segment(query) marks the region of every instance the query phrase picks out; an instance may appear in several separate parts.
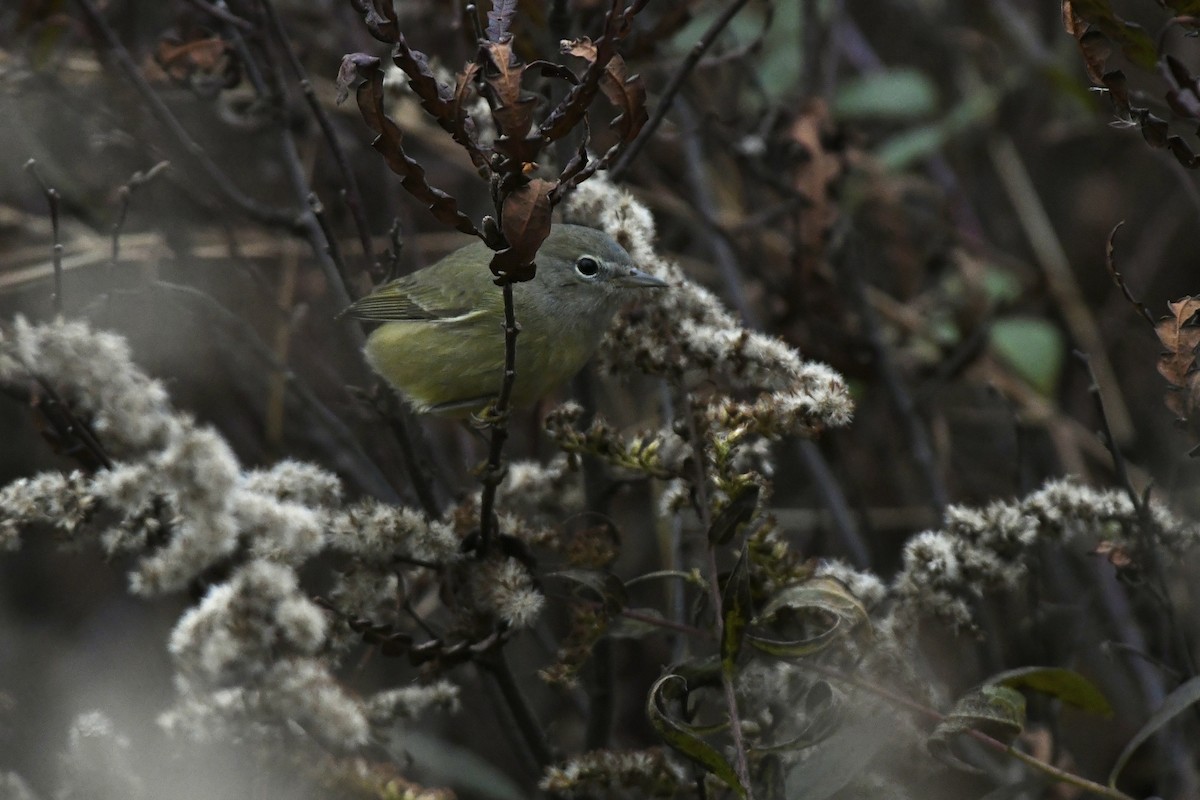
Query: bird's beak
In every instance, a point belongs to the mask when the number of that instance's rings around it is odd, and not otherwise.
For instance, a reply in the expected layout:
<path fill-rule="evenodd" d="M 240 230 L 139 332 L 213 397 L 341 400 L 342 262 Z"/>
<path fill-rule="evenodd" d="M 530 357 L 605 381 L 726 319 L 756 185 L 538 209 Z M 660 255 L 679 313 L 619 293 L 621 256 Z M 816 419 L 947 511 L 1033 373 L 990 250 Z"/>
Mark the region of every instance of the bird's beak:
<path fill-rule="evenodd" d="M 618 287 L 625 288 L 665 288 L 669 285 L 664 281 L 634 267 L 630 267 L 627 271 L 617 277 L 615 282 Z"/>

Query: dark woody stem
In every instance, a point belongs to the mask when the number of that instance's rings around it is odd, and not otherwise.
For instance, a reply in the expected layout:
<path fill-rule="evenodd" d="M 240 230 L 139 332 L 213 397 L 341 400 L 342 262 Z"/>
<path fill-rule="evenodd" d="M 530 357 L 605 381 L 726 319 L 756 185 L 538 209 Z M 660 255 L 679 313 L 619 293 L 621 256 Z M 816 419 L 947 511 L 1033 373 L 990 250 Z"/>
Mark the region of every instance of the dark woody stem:
<path fill-rule="evenodd" d="M 481 497 L 480 522 L 480 541 L 478 555 L 481 559 L 486 556 L 492 540 L 498 533 L 498 523 L 494 510 L 497 489 L 504 476 L 502 461 L 503 449 L 507 439 L 511 397 L 516 375 L 516 339 L 521 329 L 516 322 L 512 282 L 506 279 L 502 285 L 505 317 L 505 369 L 500 393 L 488 418 L 492 431 L 488 460 L 482 480 L 483 486 Z"/>

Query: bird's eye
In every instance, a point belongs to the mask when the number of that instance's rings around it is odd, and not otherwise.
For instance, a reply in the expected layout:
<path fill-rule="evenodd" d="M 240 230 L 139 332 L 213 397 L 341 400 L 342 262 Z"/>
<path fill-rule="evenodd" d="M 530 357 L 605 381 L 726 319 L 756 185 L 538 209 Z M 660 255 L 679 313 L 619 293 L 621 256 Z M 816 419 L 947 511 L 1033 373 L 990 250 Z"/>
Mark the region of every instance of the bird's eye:
<path fill-rule="evenodd" d="M 575 266 L 576 272 L 581 276 L 587 278 L 593 278 L 600 272 L 600 266 L 597 260 L 590 256 L 583 256 L 576 260 Z"/>

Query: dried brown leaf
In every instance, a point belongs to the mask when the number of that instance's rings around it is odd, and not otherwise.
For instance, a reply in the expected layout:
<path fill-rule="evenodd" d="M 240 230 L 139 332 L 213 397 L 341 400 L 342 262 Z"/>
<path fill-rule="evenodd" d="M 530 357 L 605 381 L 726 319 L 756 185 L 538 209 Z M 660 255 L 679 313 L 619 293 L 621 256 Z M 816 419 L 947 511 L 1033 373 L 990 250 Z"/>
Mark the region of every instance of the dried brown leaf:
<path fill-rule="evenodd" d="M 1086 30 L 1077 40 L 1090 80 L 1097 85 L 1104 84 L 1105 65 L 1113 50 L 1111 43 L 1103 34 L 1096 30 Z"/>
<path fill-rule="evenodd" d="M 364 22 L 369 31 L 377 40 L 392 44 L 396 42 L 399 36 L 399 26 L 392 0 L 350 0 L 352 7 L 364 18 Z"/>
<path fill-rule="evenodd" d="M 422 106 L 452 138 L 466 150 L 476 168 L 485 173 L 487 169 L 487 159 L 474 137 L 474 124 L 463 107 L 464 91 L 464 75 L 467 84 L 478 69 L 476 63 L 469 64 L 454 90 L 438 81 L 428 64 L 428 60 L 424 53 L 409 46 L 403 34 L 398 34 L 392 58 L 395 65 L 403 71 L 409 80 L 409 86 L 420 99 Z"/>
<path fill-rule="evenodd" d="M 504 200 L 502 211 L 501 228 L 509 246 L 494 255 L 490 265 L 492 272 L 498 276 L 503 273 L 512 281 L 524 281 L 532 279 L 535 273 L 534 259 L 538 250 L 551 231 L 552 193 L 558 183 L 541 179 L 534 179 L 509 193 Z"/>
<path fill-rule="evenodd" d="M 620 14 L 621 0 L 613 0 L 605 19 L 604 33 L 595 43 L 595 55 L 583 77 L 568 93 L 540 125 L 539 134 L 547 141 L 555 141 L 574 128 L 584 116 L 598 90 L 607 65 L 616 53 L 617 46 L 632 28 L 632 18 L 644 6 L 645 2 L 634 2 Z M 571 46 L 571 42 L 563 42 L 564 46 Z"/>
<path fill-rule="evenodd" d="M 809 254 L 822 252 L 827 235 L 838 218 L 838 205 L 832 200 L 831 188 L 843 174 L 844 164 L 840 154 L 829 149 L 825 143 L 831 138 L 833 124 L 827 104 L 822 99 L 816 99 L 793 121 L 789 133 L 791 138 L 808 156 L 798 165 L 792 184 L 811 204 L 807 213 L 802 216 L 800 240 Z"/>
<path fill-rule="evenodd" d="M 485 33 L 488 40 L 492 42 L 507 41 L 511 36 L 510 31 L 512 20 L 518 7 L 518 0 L 493 0 L 492 7 L 487 14 L 488 24 Z"/>
<path fill-rule="evenodd" d="M 1168 382 L 1171 388 L 1166 397 L 1166 404 L 1177 416 L 1180 421 L 1189 421 L 1196 407 L 1200 388 L 1200 374 L 1197 370 L 1196 351 L 1200 343 L 1200 325 L 1195 317 L 1200 311 L 1200 296 L 1191 296 L 1167 304 L 1171 314 L 1161 318 L 1154 330 L 1166 351 L 1160 355 L 1157 364 L 1158 371 Z"/>
<path fill-rule="evenodd" d="M 614 53 L 608 61 L 600 79 L 599 88 L 612 105 L 621 112 L 610 124 L 619 131 L 621 143 L 631 143 L 648 119 L 648 115 L 645 107 L 646 95 L 645 87 L 639 75 L 629 76 L 625 62 L 620 55 Z M 562 52 L 584 59 L 591 65 L 595 63 L 598 50 L 588 37 L 562 42 Z"/>
<path fill-rule="evenodd" d="M 1167 103 L 1176 114 L 1185 118 L 1200 119 L 1200 96 L 1197 92 L 1196 82 L 1184 65 L 1172 56 L 1168 55 L 1159 61 L 1160 72 L 1170 88 L 1166 94 Z"/>
<path fill-rule="evenodd" d="M 438 220 L 465 233 L 479 235 L 472 221 L 458 210 L 457 201 L 447 193 L 433 187 L 426 181 L 424 168 L 404 152 L 402 131 L 383 111 L 383 75 L 378 58 L 359 54 L 345 56 L 339 75 L 347 73 L 352 67 L 359 80 L 356 97 L 360 112 L 369 128 L 377 134 L 371 146 L 382 154 L 390 169 L 401 177 L 401 185 L 411 194 L 426 205 Z"/>
<path fill-rule="evenodd" d="M 494 103 L 493 115 L 501 133 L 511 139 L 524 139 L 532 126 L 536 98 L 531 96 L 523 97 L 521 83 L 526 66 L 514 55 L 510 42 L 486 42 L 482 45 L 486 59 L 482 74 L 485 82 L 491 91 Z"/>

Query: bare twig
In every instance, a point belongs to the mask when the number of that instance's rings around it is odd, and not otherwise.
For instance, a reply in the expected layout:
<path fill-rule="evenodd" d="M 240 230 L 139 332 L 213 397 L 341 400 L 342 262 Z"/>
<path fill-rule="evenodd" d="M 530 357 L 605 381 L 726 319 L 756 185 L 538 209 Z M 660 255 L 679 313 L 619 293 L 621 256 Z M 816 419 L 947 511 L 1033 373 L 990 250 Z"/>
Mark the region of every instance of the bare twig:
<path fill-rule="evenodd" d="M 494 508 L 497 489 L 504 476 L 502 457 L 504 445 L 507 440 L 511 395 L 516 376 L 516 340 L 520 330 L 515 315 L 512 281 L 505 280 L 502 285 L 505 319 L 504 327 L 505 339 L 505 367 L 500 393 L 492 407 L 485 413 L 492 430 L 488 459 L 483 473 L 480 509 L 480 541 L 478 553 L 479 557 L 485 557 L 492 540 L 498 533 Z"/>
<path fill-rule="evenodd" d="M 119 203 L 118 212 L 110 231 L 111 239 L 111 265 L 115 265 L 119 262 L 120 248 L 120 239 L 127 217 L 130 204 L 134 191 L 152 180 L 159 174 L 169 167 L 170 162 L 165 160 L 159 162 L 145 172 L 139 171 L 135 172 L 127 182 L 118 188 L 117 192 Z"/>
<path fill-rule="evenodd" d="M 344 149 L 340 144 L 330 118 L 317 97 L 308 75 L 280 21 L 272 0 L 259 0 L 266 14 L 267 21 L 285 56 L 292 71 L 296 77 L 306 101 L 321 130 L 341 177 L 344 187 L 345 201 L 355 223 L 362 248 L 368 264 L 374 268 L 374 250 L 365 214 L 363 201 L 357 181 Z"/>
<path fill-rule="evenodd" d="M 940 514 L 949 503 L 948 492 L 938 472 L 936 461 L 927 431 L 919 417 L 915 403 L 905 384 L 884 336 L 877 314 L 867 295 L 865 280 L 861 272 L 861 259 L 860 246 L 851 231 L 845 231 L 842 236 L 843 241 L 833 250 L 839 262 L 839 273 L 843 276 L 848 291 L 858 309 L 865 334 L 871 346 L 879 372 L 897 416 L 905 428 L 913 458 L 922 473 L 933 505 Z"/>
<path fill-rule="evenodd" d="M 60 241 L 59 192 L 53 187 L 48 185 L 37 168 L 36 160 L 31 158 L 25 164 L 25 169 L 31 174 L 41 187 L 48 204 L 52 228 L 52 249 L 54 289 L 52 299 L 53 308 L 56 316 L 61 316 L 63 312 L 63 271 L 62 264 L 63 246 Z"/>
<path fill-rule="evenodd" d="M 248 34 L 253 35 L 257 33 L 257 27 L 251 22 L 230 12 L 223 2 L 219 5 L 211 3 L 206 0 L 186 0 L 194 7 L 228 24 L 238 28 Z"/>
<path fill-rule="evenodd" d="M 1104 395 L 1114 442 L 1124 445 L 1132 439 L 1134 432 L 1131 416 L 1122 394 L 1114 366 L 1107 356 L 1101 332 L 1071 268 L 1071 264 L 1033 181 L 1012 140 L 998 135 L 989 143 L 989 151 L 995 169 L 1046 277 L 1048 289 L 1057 303 L 1070 334 L 1080 348 L 1090 354 L 1100 390 Z"/>
<path fill-rule="evenodd" d="M 502 652 L 498 650 L 487 657 L 476 661 L 487 674 L 494 678 L 507 707 L 525 743 L 539 768 L 543 768 L 554 761 L 554 755 L 549 744 L 544 730 L 533 713 Z"/>
<path fill-rule="evenodd" d="M 1068 772 L 1020 751 L 976 729 L 967 728 L 963 732 L 992 750 L 1011 756 L 1058 782 L 1065 783 L 1112 800 L 1135 800 L 1128 795 L 1116 789 L 1096 783 L 1073 773 Z M 938 711 L 871 681 L 852 676 L 810 660 L 797 660 L 789 662 L 829 679 L 863 690 L 899 707 L 906 709 L 938 723 L 945 720 L 946 716 Z"/>
<path fill-rule="evenodd" d="M 610 177 L 615 182 L 619 181 L 650 137 L 655 133 L 669 111 L 676 96 L 700 60 L 732 20 L 747 4 L 749 0 L 732 0 L 729 6 L 717 17 L 692 48 L 670 79 L 654 111 L 649 120 L 610 171 Z"/>

